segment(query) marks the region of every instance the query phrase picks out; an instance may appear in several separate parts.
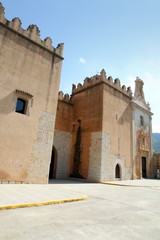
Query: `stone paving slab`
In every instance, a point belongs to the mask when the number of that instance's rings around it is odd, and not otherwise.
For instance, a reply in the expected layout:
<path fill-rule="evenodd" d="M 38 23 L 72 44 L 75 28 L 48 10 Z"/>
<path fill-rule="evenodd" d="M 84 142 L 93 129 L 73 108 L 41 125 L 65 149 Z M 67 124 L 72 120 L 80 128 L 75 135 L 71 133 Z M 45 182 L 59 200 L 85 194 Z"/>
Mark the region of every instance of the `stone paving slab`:
<path fill-rule="evenodd" d="M 66 180 L 57 180 L 50 182 L 52 184 L 0 184 L 0 210 L 4 209 L 8 209 L 26 207 L 45 205 L 53 204 L 58 203 L 75 201 L 84 200 L 89 197 L 80 192 L 76 192 L 76 185 L 78 183 L 80 184 L 81 182 Z M 121 186 L 136 187 L 155 187 L 160 188 L 160 180 L 156 179 L 140 179 L 138 180 L 115 181 L 108 182 L 104 182 L 104 184 Z M 69 187 L 74 183 L 75 188 Z"/>
<path fill-rule="evenodd" d="M 0 211 L 1 222 L 0 223 L 0 240 L 38 240 L 65 240 L 111 240 L 160 240 L 160 187 L 148 187 L 118 186 L 103 184 L 64 180 L 53 180 L 50 187 L 54 189 L 56 186 L 62 190 L 64 189 L 82 193 L 89 196 L 89 199 L 85 201 L 81 201 L 68 204 L 58 204 L 41 207 L 35 207 L 11 210 Z M 142 186 L 142 181 L 139 181 L 139 186 Z M 147 182 L 149 186 L 149 182 L 147 179 L 145 182 Z M 151 180 L 150 184 L 154 182 Z M 38 186 L 36 184 L 36 191 Z"/>
<path fill-rule="evenodd" d="M 5 209 L 10 209 L 15 208 L 26 207 L 44 205 L 59 203 L 66 202 L 77 201 L 86 199 L 87 197 L 80 193 L 71 190 L 65 189 L 59 186 L 53 185 L 48 184 L 50 185 L 34 184 L 1 184 L 0 187 L 0 210 Z"/>

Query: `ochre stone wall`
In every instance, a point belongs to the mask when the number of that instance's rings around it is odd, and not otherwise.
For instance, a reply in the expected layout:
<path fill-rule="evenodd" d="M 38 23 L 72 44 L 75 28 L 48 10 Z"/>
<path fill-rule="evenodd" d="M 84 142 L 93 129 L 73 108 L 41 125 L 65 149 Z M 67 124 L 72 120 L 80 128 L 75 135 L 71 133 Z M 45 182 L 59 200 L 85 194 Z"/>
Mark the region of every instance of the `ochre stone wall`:
<path fill-rule="evenodd" d="M 89 180 L 102 181 L 115 180 L 116 177 L 115 170 L 117 163 L 120 169 L 120 179 L 142 178 L 142 157 L 146 157 L 147 163 L 147 177 L 151 176 L 152 141 L 151 114 L 149 105 L 145 102 L 143 90 L 143 81 L 137 78 L 134 98 L 133 99 L 131 89 L 121 85 L 118 78 L 113 81 L 112 77 L 107 77 L 104 69 L 97 75 L 85 79 L 83 84 L 73 85 L 71 98 L 68 94 L 58 93 L 61 70 L 63 49 L 63 44 L 59 44 L 56 49 L 52 45 L 52 39 L 46 38 L 43 42 L 40 38 L 39 30 L 36 25 L 30 25 L 26 30 L 22 29 L 20 19 L 15 18 L 10 22 L 4 17 L 4 8 L 0 2 L 0 121 L 0 182 L 19 183 L 47 183 L 49 175 L 52 149 L 56 152 L 55 157 L 55 163 L 56 169 L 52 169 L 52 177 L 65 178 L 69 176 L 76 177 L 81 177 Z M 27 106 L 25 110 L 25 114 L 16 113 L 16 105 L 18 97 L 25 100 Z M 144 119 L 144 125 L 140 126 L 140 118 L 141 114 Z"/>
<path fill-rule="evenodd" d="M 73 116 L 73 105 L 74 104 L 70 103 L 64 101 L 58 100 L 58 102 L 56 116 L 55 129 L 62 131 L 69 132 L 73 131 L 72 130 Z"/>
<path fill-rule="evenodd" d="M 91 133 L 93 132 L 100 131 L 102 128 L 102 102 L 103 98 L 102 93 L 102 85 L 98 85 L 98 86 L 90 88 L 86 90 L 72 96 L 73 110 L 73 124 L 75 125 L 75 129 L 72 133 L 72 140 L 71 157 L 70 162 L 71 160 L 71 167 L 70 171 L 72 174 L 73 168 L 74 157 L 75 151 L 75 147 L 77 130 L 79 125 L 77 120 L 81 120 L 81 141 L 80 168 L 80 175 L 84 178 L 88 178 L 89 161 L 91 141 Z"/>
<path fill-rule="evenodd" d="M 30 26 L 27 30 L 23 30 L 19 19 L 15 19 L 11 22 L 7 22 L 3 14 L 3 9 L 0 5 L 0 56 L 0 131 L 0 181 L 12 182 L 44 183 L 48 183 L 48 169 L 50 161 L 54 130 L 55 119 L 60 76 L 61 71 L 62 57 L 58 53 L 62 54 L 63 45 L 59 45 L 55 50 L 51 45 L 51 40 L 47 38 L 44 42 L 40 40 L 38 28 L 34 25 Z M 22 98 L 26 100 L 27 106 L 26 114 L 15 113 L 17 98 Z"/>
<path fill-rule="evenodd" d="M 88 178 L 92 180 L 101 181 L 111 181 L 115 180 L 115 168 L 118 163 L 121 170 L 120 178 L 124 180 L 132 178 L 132 151 L 131 147 L 132 135 L 132 111 L 130 103 L 131 98 L 109 85 L 103 83 L 102 88 L 101 96 L 103 96 L 102 107 L 102 127 L 100 132 L 92 132 L 90 152 L 89 170 L 89 174 Z"/>
<path fill-rule="evenodd" d="M 131 103 L 131 98 L 114 89 L 107 85 L 104 86 L 103 97 L 103 131 L 109 134 L 110 138 L 110 153 L 116 156 L 118 157 L 116 158 L 121 158 L 125 159 L 124 161 L 124 165 L 127 169 L 132 167 L 132 151 L 131 147 L 132 147 L 131 143 L 132 139 L 132 111 L 130 101 Z"/>
<path fill-rule="evenodd" d="M 56 167 L 55 172 L 56 170 L 56 176 L 54 176 L 58 179 L 64 178 L 68 178 L 69 174 L 69 170 L 70 164 L 69 159 L 70 155 L 71 141 L 71 133 L 65 131 L 55 130 L 54 136 L 54 140 L 53 145 L 57 152 L 55 162 L 56 160 Z"/>
<path fill-rule="evenodd" d="M 70 167 L 69 174 L 74 177 L 78 176 L 89 180 L 100 181 L 105 181 L 114 180 L 118 178 L 122 180 L 126 180 L 134 178 L 142 178 L 142 157 L 146 157 L 146 177 L 149 177 L 152 170 L 151 158 L 152 154 L 151 127 L 151 114 L 149 104 L 145 104 L 143 89 L 138 89 L 143 87 L 143 81 L 137 78 L 138 88 L 136 84 L 136 93 L 134 98 L 133 99 L 131 89 L 124 86 L 121 87 L 120 80 L 115 78 L 114 82 L 111 76 L 107 78 L 104 70 L 102 70 L 100 75 L 96 75 L 90 78 L 85 79 L 83 84 L 73 85 L 71 99 L 68 94 L 64 95 L 60 91 L 59 96 L 60 100 L 58 106 L 56 125 L 57 129 L 70 132 L 72 136 L 70 154 Z M 140 141 L 142 133 L 142 129 L 145 136 L 145 143 L 141 145 Z M 140 126 L 140 116 L 142 115 L 144 119 L 144 127 Z M 115 169 L 118 164 L 120 171 L 117 178 Z"/>
<path fill-rule="evenodd" d="M 80 127 L 81 132 L 80 139 L 79 172 L 79 176 L 89 180 L 99 181 L 114 180 L 115 178 L 115 167 L 119 162 L 121 169 L 121 179 L 132 179 L 132 154 L 131 147 L 132 135 L 131 137 L 132 129 L 132 111 L 130 103 L 132 98 L 125 91 L 114 89 L 117 88 L 110 83 L 109 85 L 104 82 L 95 82 L 95 84 L 87 85 L 86 82 L 89 80 L 85 80 L 85 89 L 80 84 L 78 89 L 74 88 L 71 98 L 66 100 L 62 93 L 59 94 L 61 100 L 59 100 L 58 104 L 56 122 L 56 129 L 65 132 L 71 133 L 71 141 L 70 154 L 68 154 L 70 161 L 70 167 L 68 175 L 75 176 L 74 170 L 76 146 L 78 128 Z M 63 146 L 65 149 L 65 145 L 63 142 Z M 62 136 L 62 143 L 64 138 Z"/>

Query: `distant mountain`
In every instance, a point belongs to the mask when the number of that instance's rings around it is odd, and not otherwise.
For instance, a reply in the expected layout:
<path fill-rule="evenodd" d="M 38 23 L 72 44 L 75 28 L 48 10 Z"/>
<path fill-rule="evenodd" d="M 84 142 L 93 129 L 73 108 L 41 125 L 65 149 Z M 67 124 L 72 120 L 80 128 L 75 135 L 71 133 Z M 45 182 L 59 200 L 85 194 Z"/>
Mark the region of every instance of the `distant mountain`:
<path fill-rule="evenodd" d="M 160 153 L 160 133 L 154 133 L 152 134 L 153 144 L 153 150 L 158 153 Z"/>

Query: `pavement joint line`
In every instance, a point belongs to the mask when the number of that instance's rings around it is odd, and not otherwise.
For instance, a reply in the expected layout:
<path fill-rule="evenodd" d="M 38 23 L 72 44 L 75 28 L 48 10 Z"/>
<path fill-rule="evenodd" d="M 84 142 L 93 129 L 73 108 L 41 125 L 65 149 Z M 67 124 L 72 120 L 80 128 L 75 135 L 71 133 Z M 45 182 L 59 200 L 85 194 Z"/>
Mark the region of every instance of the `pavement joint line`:
<path fill-rule="evenodd" d="M 149 188 L 156 187 L 160 187 L 160 186 L 147 186 L 143 185 L 145 186 L 141 185 L 134 185 L 120 184 L 113 183 L 103 182 L 99 182 L 102 184 L 113 185 L 117 186 L 121 186 L 134 187 L 151 187 Z"/>
<path fill-rule="evenodd" d="M 20 204 L 12 205 L 0 206 L 0 210 L 14 209 L 19 208 L 31 207 L 40 206 L 48 205 L 57 204 L 63 203 L 76 201 L 85 200 L 89 198 L 88 196 L 84 196 L 84 197 L 75 198 L 65 199 L 58 200 L 48 201 L 41 202 L 29 203 Z"/>

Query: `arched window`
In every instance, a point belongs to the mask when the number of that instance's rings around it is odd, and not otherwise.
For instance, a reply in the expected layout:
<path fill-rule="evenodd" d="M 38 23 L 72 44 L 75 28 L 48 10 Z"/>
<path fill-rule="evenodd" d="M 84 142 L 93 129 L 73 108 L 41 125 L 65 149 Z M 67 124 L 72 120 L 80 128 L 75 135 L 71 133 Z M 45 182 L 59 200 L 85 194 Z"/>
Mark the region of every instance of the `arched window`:
<path fill-rule="evenodd" d="M 16 108 L 16 112 L 23 114 L 27 113 L 26 112 L 26 101 L 20 98 L 17 98 Z"/>
<path fill-rule="evenodd" d="M 117 164 L 115 170 L 115 178 L 120 178 L 121 176 L 120 172 L 120 168 L 119 164 Z"/>
<path fill-rule="evenodd" d="M 143 116 L 140 116 L 140 125 L 143 126 L 144 126 L 144 120 Z"/>

